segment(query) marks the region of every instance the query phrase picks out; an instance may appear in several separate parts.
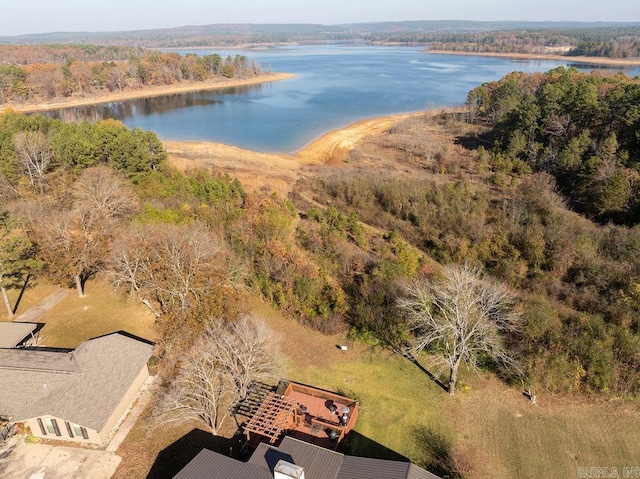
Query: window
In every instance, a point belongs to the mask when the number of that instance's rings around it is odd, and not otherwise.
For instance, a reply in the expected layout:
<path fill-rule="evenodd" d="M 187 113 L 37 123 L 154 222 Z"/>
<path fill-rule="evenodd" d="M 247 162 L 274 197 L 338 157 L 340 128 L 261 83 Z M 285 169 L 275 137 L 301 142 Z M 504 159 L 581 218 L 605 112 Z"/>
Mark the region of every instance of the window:
<path fill-rule="evenodd" d="M 42 435 L 47 435 L 47 432 L 45 428 L 42 420 L 40 419 L 42 418 L 37 418 L 37 421 Z"/>
<path fill-rule="evenodd" d="M 86 429 L 86 428 L 80 426 L 75 424 L 72 425 L 73 429 L 73 433 L 77 436 L 80 436 L 84 438 L 84 439 L 88 439 L 88 433 Z"/>
<path fill-rule="evenodd" d="M 54 434 L 57 436 L 61 436 L 60 430 L 58 426 L 57 421 L 54 419 L 50 419 L 46 418 L 43 420 L 44 426 L 46 429 L 45 435 L 48 434 Z"/>

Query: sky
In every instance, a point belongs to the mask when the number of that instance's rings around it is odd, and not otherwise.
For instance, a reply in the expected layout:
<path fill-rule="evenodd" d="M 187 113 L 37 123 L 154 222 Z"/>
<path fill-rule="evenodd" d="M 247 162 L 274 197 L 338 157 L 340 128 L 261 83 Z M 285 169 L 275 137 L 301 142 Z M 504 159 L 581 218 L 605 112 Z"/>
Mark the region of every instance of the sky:
<path fill-rule="evenodd" d="M 221 23 L 311 23 L 330 24 L 414 20 L 481 20 L 562 21 L 611 21 L 640 22 L 640 0 L 519 0 L 267 0 L 138 0 L 0 0 L 0 37 L 32 33 L 135 30 Z"/>

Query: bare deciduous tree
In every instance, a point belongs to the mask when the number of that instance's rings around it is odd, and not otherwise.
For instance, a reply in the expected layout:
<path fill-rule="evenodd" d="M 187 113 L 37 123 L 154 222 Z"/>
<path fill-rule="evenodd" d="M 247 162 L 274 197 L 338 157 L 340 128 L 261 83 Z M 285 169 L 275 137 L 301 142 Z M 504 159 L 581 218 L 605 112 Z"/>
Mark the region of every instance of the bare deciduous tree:
<path fill-rule="evenodd" d="M 153 276 L 150 271 L 150 258 L 145 249 L 147 242 L 145 228 L 134 227 L 128 229 L 111 243 L 110 254 L 107 261 L 106 271 L 114 290 L 126 289 L 129 296 L 137 298 L 151 310 L 157 319 L 160 315 L 149 299 L 151 292 L 149 291 L 151 280 Z"/>
<path fill-rule="evenodd" d="M 216 435 L 235 404 L 247 394 L 247 387 L 251 381 L 276 377 L 279 372 L 280 356 L 276 337 L 260 318 L 245 316 L 234 323 L 226 324 L 220 319 L 213 319 L 208 322 L 203 333 L 188 351 L 180 357 L 176 374 L 159 403 L 159 412 L 167 421 L 177 421 L 187 419 L 194 419 L 203 423 L 212 434 Z"/>
<path fill-rule="evenodd" d="M 31 208 L 26 211 L 29 225 L 47 263 L 53 266 L 50 270 L 55 272 L 56 279 L 60 280 L 69 277 L 74 280 L 80 297 L 84 297 L 84 285 L 87 279 L 98 270 L 104 260 L 116 226 L 125 218 L 135 211 L 138 206 L 137 198 L 121 175 L 106 167 L 85 169 L 72 188 L 72 208 L 67 211 L 62 211 L 52 206 L 35 209 Z"/>
<path fill-rule="evenodd" d="M 46 177 L 52 165 L 53 156 L 53 152 L 49 144 L 49 140 L 44 133 L 37 131 L 28 131 L 24 132 L 19 132 L 15 134 L 14 142 L 16 151 L 20 160 L 20 166 L 22 171 L 29 179 L 30 185 L 38 188 L 39 194 L 43 194 L 46 181 Z"/>
<path fill-rule="evenodd" d="M 111 222 L 127 217 L 139 209 L 138 198 L 132 189 L 127 185 L 127 181 L 122 174 L 106 166 L 85 169 L 73 186 L 73 194 L 75 209 L 90 217 L 92 222 L 96 220 L 102 222 L 107 221 Z"/>
<path fill-rule="evenodd" d="M 520 316 L 515 309 L 515 299 L 506 286 L 482 277 L 480 270 L 471 267 L 454 265 L 445 267 L 440 276 L 434 278 L 429 281 L 415 282 L 406 288 L 406 296 L 398 300 L 398 304 L 408 318 L 414 337 L 413 347 L 415 352 L 426 350 L 432 353 L 441 367 L 440 372 L 445 368 L 449 369 L 448 393 L 452 396 L 455 392 L 459 366 L 462 362 L 475 369 L 483 357 L 514 366 L 515 362 L 503 345 L 502 334 L 516 329 L 520 321 Z"/>
<path fill-rule="evenodd" d="M 277 375 L 282 366 L 278 349 L 278 339 L 275 333 L 259 318 L 250 316 L 243 316 L 239 320 L 226 325 L 221 322 L 209 323 L 205 331 L 206 335 L 213 335 L 217 337 L 218 357 L 219 367 L 227 371 L 232 378 L 240 399 L 246 399 L 250 382 L 266 380 Z"/>
<path fill-rule="evenodd" d="M 116 241 L 112 249 L 107 269 L 113 285 L 117 288 L 126 287 L 131 295 L 138 296 L 145 304 L 154 299 L 160 306 L 162 312 L 185 311 L 195 305 L 221 281 L 221 271 L 225 264 L 225 244 L 209 232 L 203 224 L 195 223 L 187 226 L 177 225 L 168 225 L 136 227 L 126 230 Z"/>

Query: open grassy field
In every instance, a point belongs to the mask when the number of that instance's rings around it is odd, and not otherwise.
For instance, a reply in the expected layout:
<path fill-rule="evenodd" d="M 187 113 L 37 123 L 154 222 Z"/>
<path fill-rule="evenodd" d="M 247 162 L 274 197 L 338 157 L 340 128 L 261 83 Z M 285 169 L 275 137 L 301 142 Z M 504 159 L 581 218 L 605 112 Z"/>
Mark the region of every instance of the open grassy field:
<path fill-rule="evenodd" d="M 491 374 L 463 372 L 459 391 L 455 397 L 450 397 L 420 369 L 405 359 L 345 339 L 344 335 L 324 336 L 283 317 L 269 307 L 256 301 L 252 306 L 261 315 L 281 334 L 283 351 L 288 360 L 288 375 L 290 379 L 328 389 L 349 393 L 360 399 L 361 411 L 350 448 L 353 453 L 370 456 L 392 458 L 402 455 L 418 463 L 429 462 L 429 456 L 420 445 L 420 433 L 426 430 L 444 436 L 452 441 L 450 454 L 462 466 L 471 468 L 470 478 L 508 478 L 577 477 L 577 467 L 634 467 L 640 465 L 640 402 L 636 400 L 610 400 L 599 398 L 575 398 L 538 392 L 538 404 L 534 406 L 523 394 L 521 389 L 507 386 Z M 337 347 L 338 343 L 348 345 L 348 352 L 342 352 Z"/>
<path fill-rule="evenodd" d="M 480 376 L 468 372 L 463 379 L 468 387 L 451 398 L 414 365 L 401 358 L 372 354 L 354 360 L 330 361 L 323 365 L 308 366 L 291 372 L 292 379 L 327 388 L 350 391 L 361 400 L 362 412 L 355 431 L 374 442 L 362 441 L 353 448 L 353 453 L 379 457 L 380 446 L 405 456 L 418 463 L 428 462 L 429 453 L 419 447 L 419 433 L 425 429 L 452 439 L 451 456 L 458 462 L 471 470 L 470 478 L 494 477 L 509 478 L 576 477 L 577 467 L 627 467 L 640 465 L 640 406 L 637 401 L 623 400 L 584 399 L 574 400 L 565 397 L 538 395 L 538 405 L 533 405 L 518 388 L 510 388 L 488 373 Z"/>
<path fill-rule="evenodd" d="M 470 469 L 469 478 L 510 478 L 577 477 L 577 467 L 617 467 L 622 475 L 623 467 L 640 466 L 640 403 L 636 400 L 578 399 L 538 392 L 538 405 L 534 406 L 523 396 L 521 389 L 509 387 L 490 374 L 462 373 L 463 385 L 455 397 L 450 397 L 421 370 L 406 360 L 346 339 L 345 335 L 324 336 L 285 317 L 256 299 L 249 306 L 264 318 L 281 335 L 282 347 L 288 365 L 287 376 L 293 380 L 353 395 L 360 400 L 361 414 L 349 444 L 350 453 L 387 458 L 406 457 L 418 463 L 429 463 L 429 457 L 419 439 L 424 431 L 436 432 L 451 441 L 450 454 L 457 462 Z M 42 333 L 48 346 L 74 347 L 85 339 L 121 329 L 148 338 L 153 338 L 153 317 L 140 305 L 128 302 L 113 294 L 106 283 L 96 280 L 88 283 L 86 299 L 79 299 L 72 292 L 41 319 L 46 325 Z M 228 443 L 197 431 L 195 423 L 151 428 L 153 421 L 147 414 L 136 426 L 118 452 L 124 459 L 116 478 L 145 478 L 162 451 L 160 462 L 171 456 L 171 444 L 179 439 L 194 449 L 206 444 L 228 449 Z M 51 286 L 41 284 L 28 293 L 41 298 L 51 292 Z M 227 423 L 229 435 L 235 429 L 232 419 Z M 336 346 L 346 344 L 348 349 L 345 353 Z"/>
<path fill-rule="evenodd" d="M 99 278 L 88 281 L 86 288 L 86 298 L 79 298 L 74 290 L 70 290 L 64 299 L 40 317 L 37 322 L 46 323 L 39 334 L 42 341 L 42 346 L 53 347 L 74 348 L 87 339 L 122 330 L 149 340 L 154 340 L 155 334 L 153 329 L 154 317 L 142 304 L 130 301 L 115 293 L 105 280 Z M 59 288 L 45 281 L 39 281 L 35 287 L 26 290 L 20 302 L 17 312 L 17 317 Z M 15 302 L 16 291 L 12 291 L 12 302 Z"/>

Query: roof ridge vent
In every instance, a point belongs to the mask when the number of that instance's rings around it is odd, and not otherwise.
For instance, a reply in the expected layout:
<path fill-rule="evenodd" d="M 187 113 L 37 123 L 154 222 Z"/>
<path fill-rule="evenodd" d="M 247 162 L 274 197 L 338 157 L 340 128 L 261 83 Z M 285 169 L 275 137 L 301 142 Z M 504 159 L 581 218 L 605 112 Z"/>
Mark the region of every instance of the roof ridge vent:
<path fill-rule="evenodd" d="M 274 469 L 274 479 L 304 479 L 304 469 L 301 467 L 281 459 L 280 459 L 276 465 Z"/>

